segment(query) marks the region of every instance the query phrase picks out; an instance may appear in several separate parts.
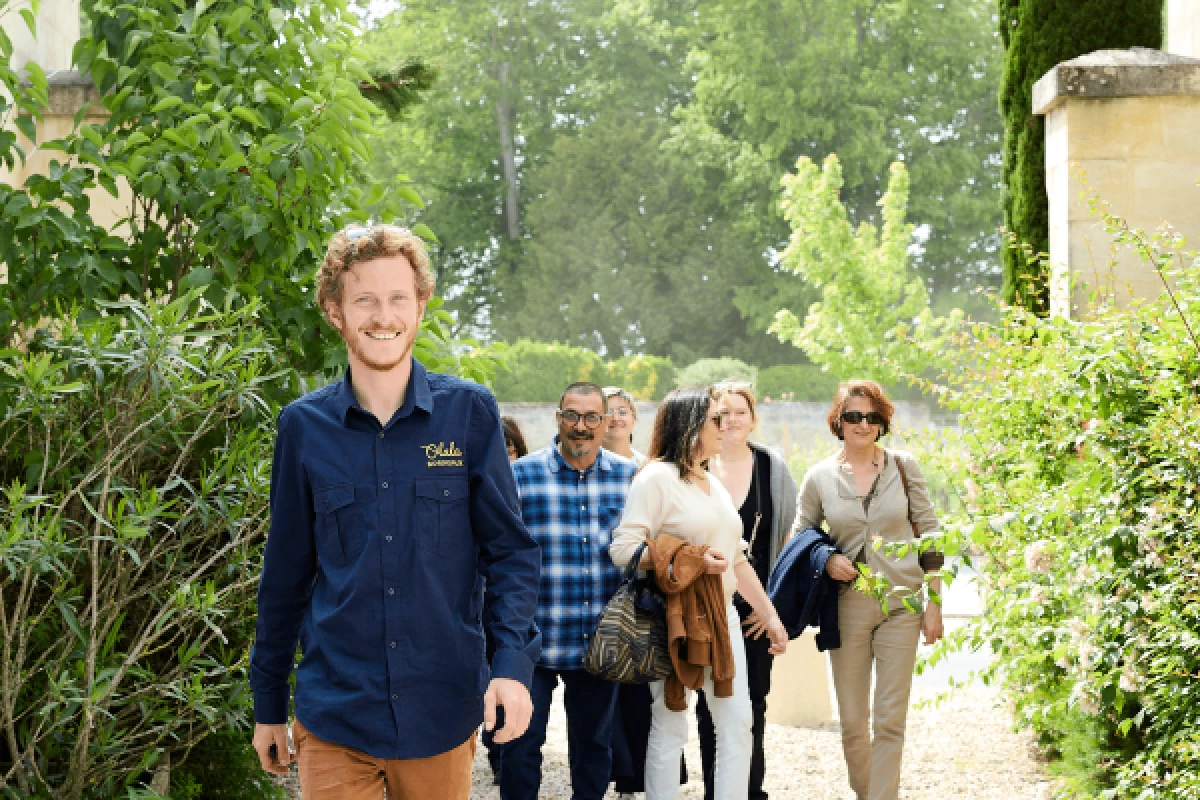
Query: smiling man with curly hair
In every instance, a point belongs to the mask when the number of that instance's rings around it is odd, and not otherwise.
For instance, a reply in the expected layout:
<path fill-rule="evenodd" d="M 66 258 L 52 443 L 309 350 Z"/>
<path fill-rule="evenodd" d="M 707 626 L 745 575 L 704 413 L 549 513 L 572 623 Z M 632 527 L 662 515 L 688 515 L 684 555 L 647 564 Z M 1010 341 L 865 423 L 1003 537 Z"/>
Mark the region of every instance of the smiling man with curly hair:
<path fill-rule="evenodd" d="M 303 654 L 295 673 L 293 738 L 305 800 L 380 800 L 386 788 L 389 799 L 469 798 L 476 729 L 496 727 L 498 706 L 506 717 L 494 740 L 502 743 L 522 735 L 532 714 L 529 688 L 541 646 L 534 623 L 540 567 L 539 551 L 522 522 L 496 400 L 485 387 L 426 370 L 411 354 L 434 282 L 422 241 L 404 228 L 377 226 L 336 233 L 317 277 L 317 303 L 346 344 L 349 366 L 343 379 L 290 403 L 280 414 L 272 475 L 271 520 L 260 586 L 257 636 L 250 663 L 256 722 L 254 744 L 267 772 L 286 772 L 291 756 L 288 741 L 289 679 L 298 642 Z M 483 618 L 496 645 L 490 668 L 484 656 Z"/>

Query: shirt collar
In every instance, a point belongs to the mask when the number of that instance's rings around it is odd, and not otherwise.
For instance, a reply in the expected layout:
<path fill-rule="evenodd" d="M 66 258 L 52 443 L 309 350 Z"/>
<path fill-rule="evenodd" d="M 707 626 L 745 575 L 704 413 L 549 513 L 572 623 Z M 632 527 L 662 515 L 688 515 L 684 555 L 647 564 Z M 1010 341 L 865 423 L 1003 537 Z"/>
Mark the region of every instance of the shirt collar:
<path fill-rule="evenodd" d="M 428 379 L 428 372 L 420 362 L 413 358 L 410 380 L 404 403 L 393 419 L 399 419 L 409 416 L 415 407 L 431 414 L 435 406 Z M 348 366 L 334 396 L 338 414 L 344 424 L 351 409 L 364 413 L 367 413 L 360 405 L 353 391 L 351 381 L 351 370 Z M 381 421 L 386 425 L 388 421 Z"/>
<path fill-rule="evenodd" d="M 549 467 L 551 471 L 556 473 L 564 469 L 578 471 L 567 462 L 559 449 L 560 437 L 556 434 L 549 449 L 551 450 L 551 457 L 549 461 Z M 598 468 L 606 472 L 612 469 L 611 455 L 601 446 L 596 459 L 588 469 L 581 472 L 587 474 Z"/>

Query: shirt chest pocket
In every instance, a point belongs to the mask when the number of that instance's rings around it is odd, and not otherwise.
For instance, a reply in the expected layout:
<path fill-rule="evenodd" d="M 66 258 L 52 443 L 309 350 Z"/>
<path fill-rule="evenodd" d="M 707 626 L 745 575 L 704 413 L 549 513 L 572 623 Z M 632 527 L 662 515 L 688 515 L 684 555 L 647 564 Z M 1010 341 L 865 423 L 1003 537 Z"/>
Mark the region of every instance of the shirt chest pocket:
<path fill-rule="evenodd" d="M 416 479 L 415 535 L 419 546 L 428 553 L 435 555 L 446 555 L 448 548 L 464 547 L 473 541 L 470 529 L 468 502 L 468 484 L 465 477 Z"/>
<path fill-rule="evenodd" d="M 314 495 L 316 514 L 316 540 L 318 555 L 322 562 L 341 567 L 353 562 L 361 555 L 374 520 L 374 502 L 372 497 L 367 497 L 369 490 L 356 488 L 348 484 L 340 484 L 319 489 Z"/>

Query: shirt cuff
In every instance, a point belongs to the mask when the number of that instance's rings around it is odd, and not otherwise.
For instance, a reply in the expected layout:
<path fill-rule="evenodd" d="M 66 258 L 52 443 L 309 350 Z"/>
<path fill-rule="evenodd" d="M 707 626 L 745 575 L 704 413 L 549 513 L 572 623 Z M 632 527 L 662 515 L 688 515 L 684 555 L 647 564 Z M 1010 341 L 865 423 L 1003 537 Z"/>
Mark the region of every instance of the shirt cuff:
<path fill-rule="evenodd" d="M 257 724 L 287 724 L 288 718 L 290 691 L 285 689 L 281 692 L 254 692 L 254 719 Z"/>
<path fill-rule="evenodd" d="M 501 678 L 516 680 L 524 685 L 527 689 L 531 689 L 534 665 L 527 655 L 517 649 L 500 649 L 493 654 L 491 675 L 492 679 Z"/>

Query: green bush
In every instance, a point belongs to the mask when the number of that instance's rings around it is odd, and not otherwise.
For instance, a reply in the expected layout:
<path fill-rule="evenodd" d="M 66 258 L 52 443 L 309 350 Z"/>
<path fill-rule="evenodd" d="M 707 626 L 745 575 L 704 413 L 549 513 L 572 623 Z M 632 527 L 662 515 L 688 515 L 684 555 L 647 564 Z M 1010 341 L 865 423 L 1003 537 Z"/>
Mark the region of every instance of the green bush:
<path fill-rule="evenodd" d="M 757 376 L 757 368 L 735 358 L 721 357 L 722 358 L 701 359 L 677 372 L 675 378 L 675 386 L 680 387 L 703 387 L 727 380 L 755 383 Z"/>
<path fill-rule="evenodd" d="M 584 348 L 555 343 L 545 343 L 522 339 L 511 345 L 500 345 L 493 351 L 505 366 L 496 373 L 493 389 L 501 402 L 558 402 L 565 387 L 575 381 L 589 381 L 602 385 L 617 385 L 627 389 L 639 400 L 658 400 L 672 387 L 675 371 L 669 359 L 646 355 L 628 356 L 608 363 L 594 352 Z"/>
<path fill-rule="evenodd" d="M 5 635 L 0 657 L 0 730 L 6 732 L 0 778 L 20 795 L 73 799 L 117 797 L 142 783 L 164 753 L 184 752 L 212 729 L 247 729 L 251 719 L 246 663 L 255 625 L 255 594 L 267 525 L 273 413 L 263 397 L 279 379 L 277 358 L 256 321 L 257 303 L 232 311 L 215 311 L 190 294 L 166 304 L 127 302 L 107 307 L 108 315 L 81 322 L 71 314 L 47 322 L 28 353 L 5 351 L 0 358 L 0 617 Z"/>
<path fill-rule="evenodd" d="M 774 401 L 784 400 L 800 402 L 827 402 L 831 400 L 838 383 L 839 378 L 815 365 L 808 364 L 769 367 L 759 371 L 756 386 L 757 395 L 761 399 L 769 397 Z"/>
<path fill-rule="evenodd" d="M 609 378 L 610 385 L 618 385 L 629 391 L 638 401 L 657 401 L 662 399 L 675 384 L 675 369 L 670 359 L 656 356 L 644 355 L 625 356 L 608 364 Z"/>
<path fill-rule="evenodd" d="M 943 431 L 948 443 L 932 463 L 963 491 L 964 510 L 946 530 L 983 553 L 982 589 L 987 602 L 982 620 L 951 637 L 946 647 L 989 645 L 998 658 L 987 674 L 1007 687 L 1021 724 L 1032 728 L 1057 761 L 1061 796 L 1141 799 L 1200 798 L 1200 534 L 1195 513 L 1200 497 L 1200 340 L 1200 267 L 1108 216 L 1109 230 L 1141 252 L 1145 269 L 1176 281 L 1176 295 L 1123 310 L 1101 304 L 1087 322 L 1047 319 L 1013 308 L 996 324 L 976 324 L 956 337 L 945 376 L 945 399 L 970 422 L 958 433 Z"/>
<path fill-rule="evenodd" d="M 249 731 L 225 730 L 207 735 L 195 746 L 180 765 L 171 767 L 170 792 L 171 800 L 286 800 L 288 794 L 262 768 L 257 754 L 252 745 Z"/>

